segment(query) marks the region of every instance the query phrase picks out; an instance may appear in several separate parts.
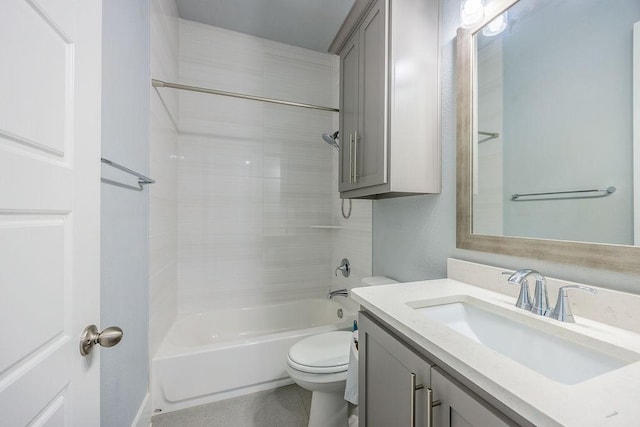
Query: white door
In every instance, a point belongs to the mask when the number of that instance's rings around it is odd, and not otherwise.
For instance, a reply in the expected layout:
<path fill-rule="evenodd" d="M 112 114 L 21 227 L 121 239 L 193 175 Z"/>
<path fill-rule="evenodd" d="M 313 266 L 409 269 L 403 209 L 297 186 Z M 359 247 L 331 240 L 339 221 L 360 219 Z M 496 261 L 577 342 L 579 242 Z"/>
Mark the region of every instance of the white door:
<path fill-rule="evenodd" d="M 78 340 L 84 326 L 99 321 L 99 231 L 101 43 L 101 0 L 1 0 L 0 11 L 0 426 L 93 426 L 99 424 L 99 350 L 87 357 L 80 356 Z"/>

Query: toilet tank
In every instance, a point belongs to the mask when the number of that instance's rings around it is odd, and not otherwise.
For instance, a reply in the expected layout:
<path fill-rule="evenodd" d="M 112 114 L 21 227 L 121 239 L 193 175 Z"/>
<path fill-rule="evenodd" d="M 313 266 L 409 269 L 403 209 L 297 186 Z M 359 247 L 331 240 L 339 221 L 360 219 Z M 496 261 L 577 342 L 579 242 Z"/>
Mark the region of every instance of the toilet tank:
<path fill-rule="evenodd" d="M 371 277 L 366 277 L 362 278 L 361 282 L 363 286 L 369 286 L 382 285 L 400 283 L 390 278 L 383 276 L 373 276 Z"/>

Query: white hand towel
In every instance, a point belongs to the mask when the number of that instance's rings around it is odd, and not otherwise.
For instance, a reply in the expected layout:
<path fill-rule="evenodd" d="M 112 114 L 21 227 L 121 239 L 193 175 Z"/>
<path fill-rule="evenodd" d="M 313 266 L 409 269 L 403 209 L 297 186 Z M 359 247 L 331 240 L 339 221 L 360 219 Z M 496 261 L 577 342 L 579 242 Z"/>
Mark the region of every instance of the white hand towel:
<path fill-rule="evenodd" d="M 351 347 L 346 382 L 344 398 L 347 401 L 355 405 L 358 405 L 358 351 L 354 342 L 358 340 L 358 332 L 357 330 L 353 332 L 353 339 L 351 343 Z"/>

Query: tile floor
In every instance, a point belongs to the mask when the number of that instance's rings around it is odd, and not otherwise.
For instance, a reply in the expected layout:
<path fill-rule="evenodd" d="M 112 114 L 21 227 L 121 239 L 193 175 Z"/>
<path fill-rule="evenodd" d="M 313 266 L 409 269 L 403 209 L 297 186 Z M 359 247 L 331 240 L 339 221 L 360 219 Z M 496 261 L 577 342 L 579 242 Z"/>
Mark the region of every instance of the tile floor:
<path fill-rule="evenodd" d="M 312 393 L 294 384 L 287 386 L 196 407 L 154 416 L 152 420 L 152 427 L 293 427 L 307 427 Z"/>

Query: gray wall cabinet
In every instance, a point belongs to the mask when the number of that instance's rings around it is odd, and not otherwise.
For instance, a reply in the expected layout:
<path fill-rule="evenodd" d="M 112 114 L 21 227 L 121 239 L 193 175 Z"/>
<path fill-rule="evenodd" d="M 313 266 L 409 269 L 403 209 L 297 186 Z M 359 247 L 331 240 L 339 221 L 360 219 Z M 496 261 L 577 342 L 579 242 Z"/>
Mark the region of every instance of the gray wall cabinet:
<path fill-rule="evenodd" d="M 339 188 L 342 198 L 383 198 L 426 193 L 439 193 L 441 188 L 441 164 L 439 129 L 438 42 L 438 0 L 357 0 L 330 47 L 330 52 L 340 54 L 340 153 Z"/>
<path fill-rule="evenodd" d="M 342 144 L 340 155 L 340 162 L 339 191 L 347 191 L 387 183 L 384 149 L 384 115 L 385 77 L 386 73 L 385 56 L 386 13 L 383 0 L 377 0 L 360 25 L 349 40 L 340 55 L 341 69 L 341 119 L 340 132 Z"/>
<path fill-rule="evenodd" d="M 463 384 L 455 379 L 441 367 L 437 366 L 426 357 L 413 349 L 384 325 L 361 311 L 359 318 L 359 405 L 359 422 L 361 427 L 393 426 L 398 425 L 438 427 L 497 427 L 518 425 Z M 432 416 L 431 423 L 427 414 L 429 404 L 432 408 Z"/>

